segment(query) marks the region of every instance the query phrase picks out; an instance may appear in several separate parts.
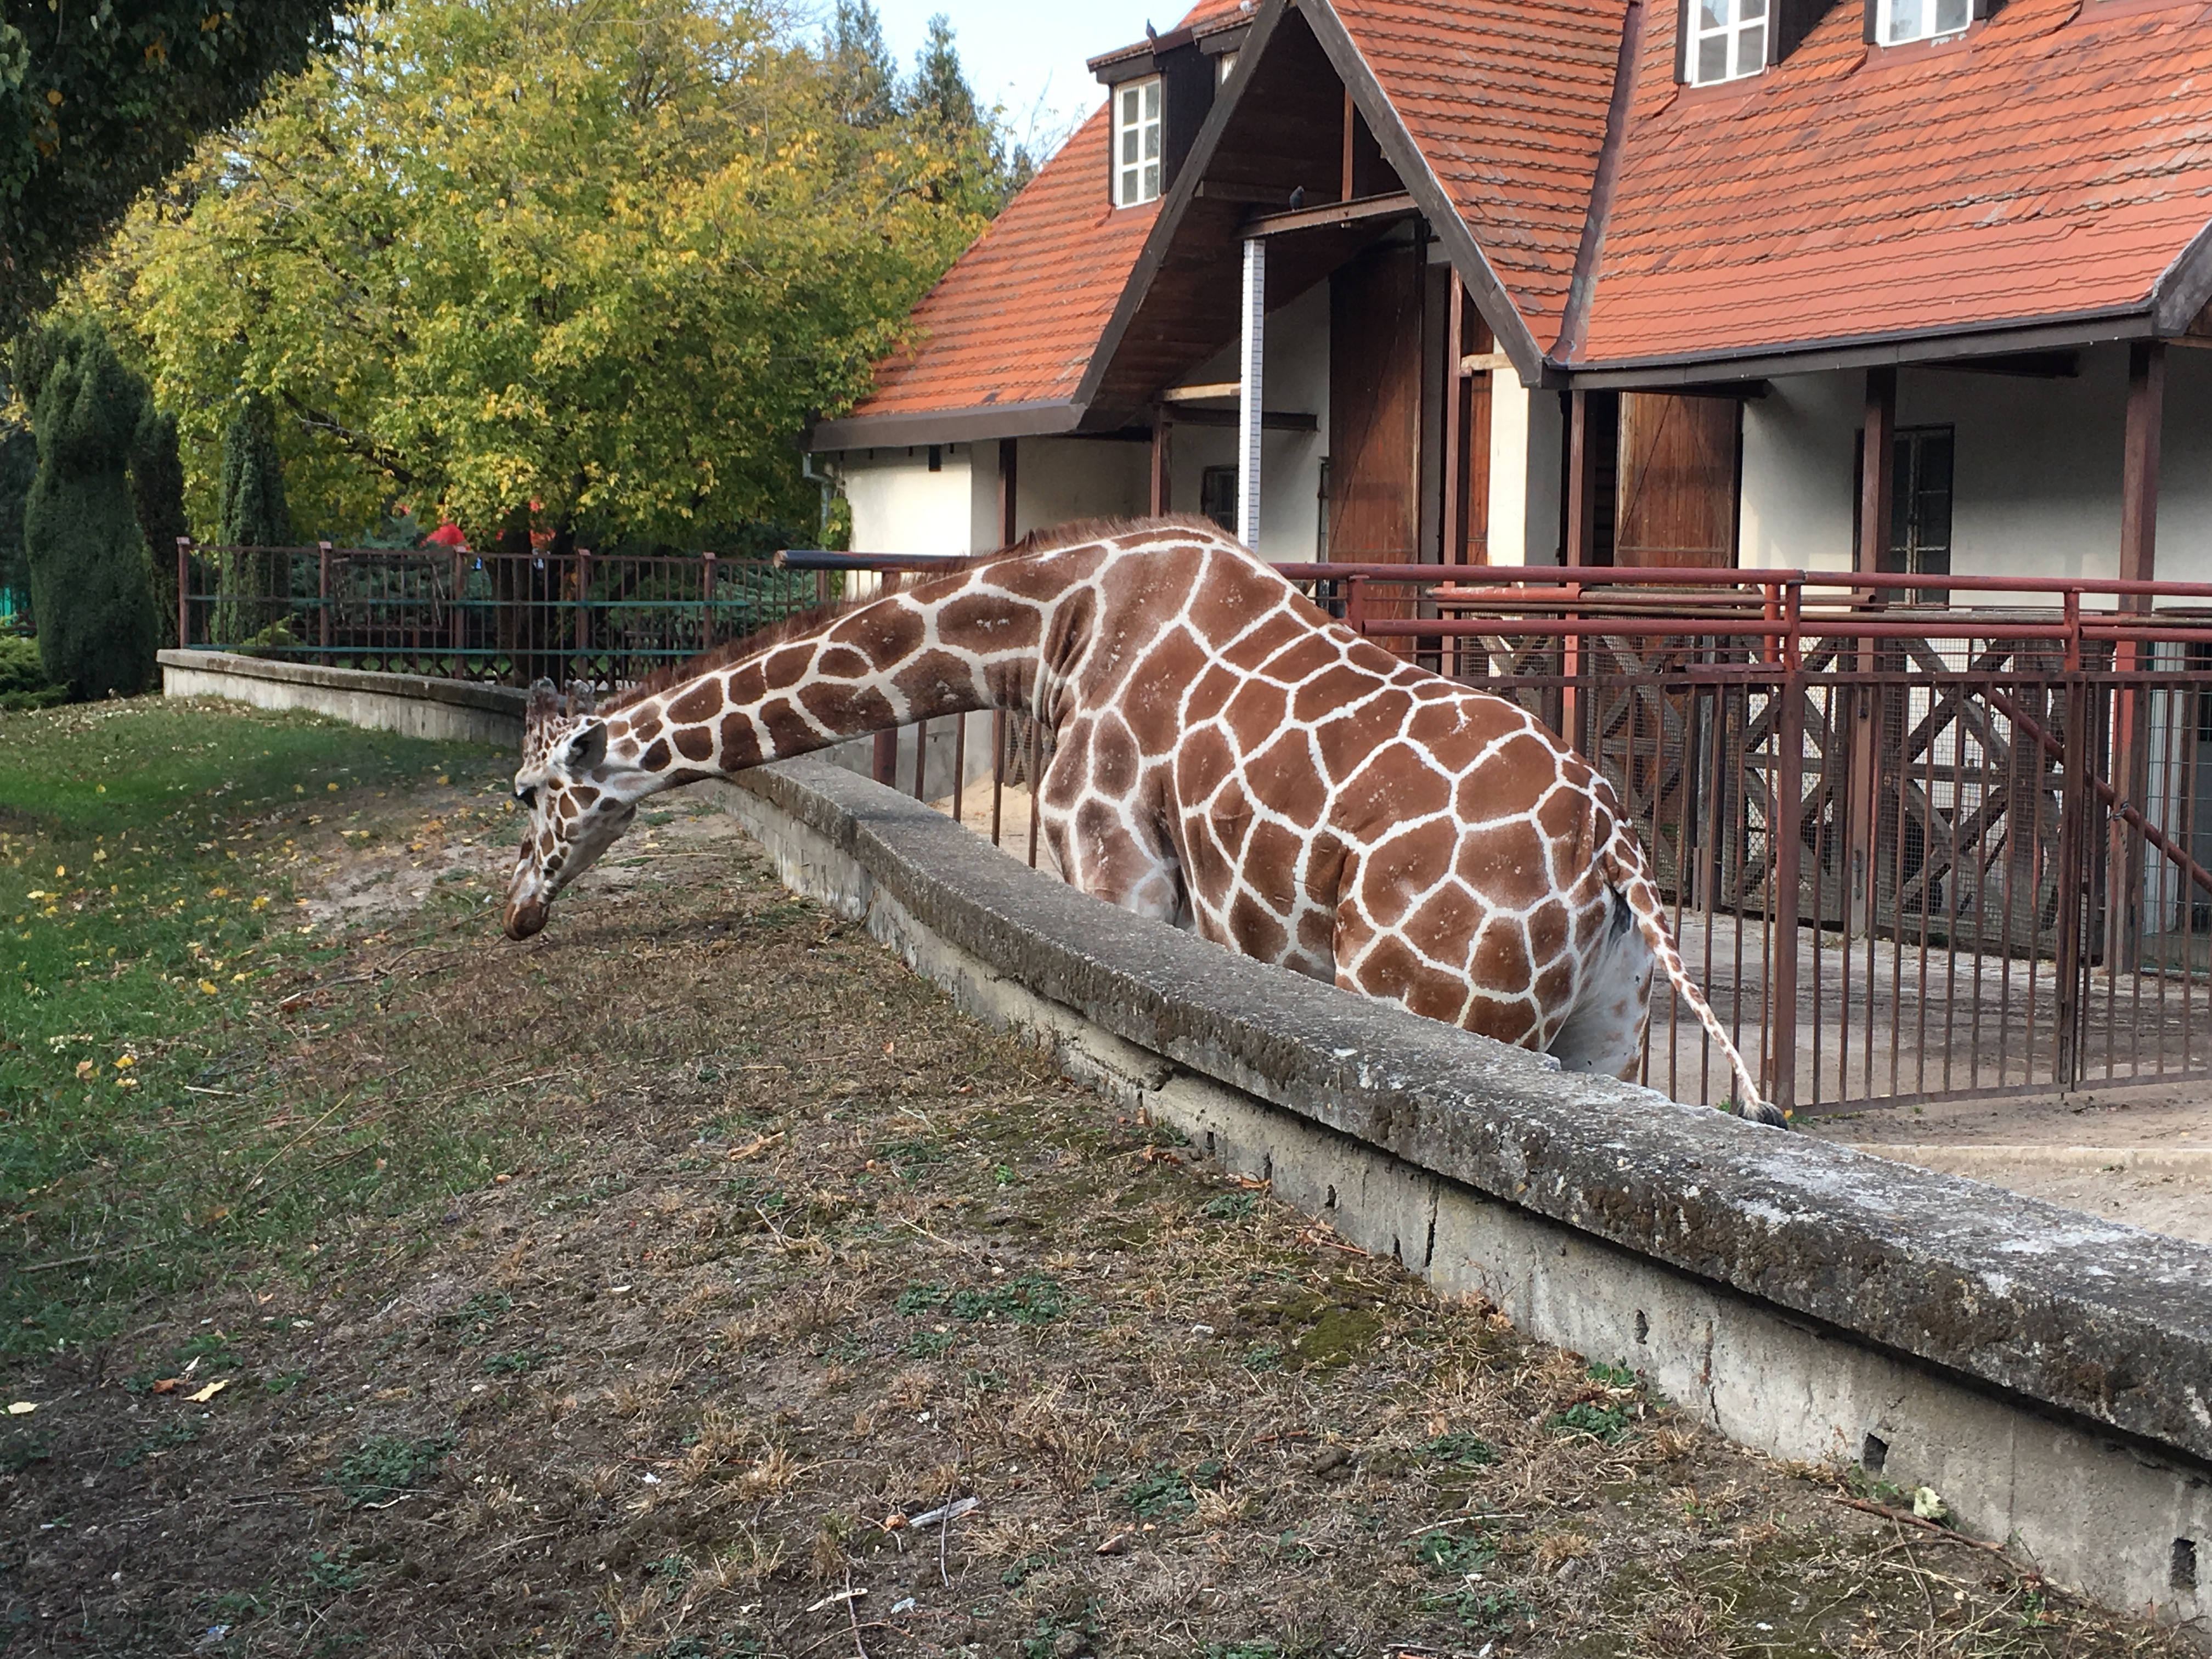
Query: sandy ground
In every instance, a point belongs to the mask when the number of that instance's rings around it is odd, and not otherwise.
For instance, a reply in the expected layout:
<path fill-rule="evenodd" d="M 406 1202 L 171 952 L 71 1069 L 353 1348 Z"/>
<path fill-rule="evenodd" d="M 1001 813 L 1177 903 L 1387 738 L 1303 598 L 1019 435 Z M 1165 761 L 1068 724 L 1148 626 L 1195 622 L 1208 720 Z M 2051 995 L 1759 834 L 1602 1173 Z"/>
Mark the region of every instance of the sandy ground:
<path fill-rule="evenodd" d="M 1808 1132 L 1930 1169 L 1971 1176 L 2027 1195 L 2173 1236 L 2212 1244 L 2212 1109 L 2202 1085 L 2166 1085 L 2091 1091 L 2064 1096 L 1881 1108 L 1803 1121 Z"/>

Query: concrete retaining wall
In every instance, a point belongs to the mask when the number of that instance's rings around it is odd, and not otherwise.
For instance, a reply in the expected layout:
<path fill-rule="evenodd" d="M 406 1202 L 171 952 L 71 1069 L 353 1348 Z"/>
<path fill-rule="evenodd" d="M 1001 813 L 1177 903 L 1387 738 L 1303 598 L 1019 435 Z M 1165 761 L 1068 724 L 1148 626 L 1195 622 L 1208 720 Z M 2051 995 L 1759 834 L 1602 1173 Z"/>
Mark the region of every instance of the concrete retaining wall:
<path fill-rule="evenodd" d="M 271 709 L 299 709 L 328 715 L 354 725 L 428 739 L 514 747 L 520 743 L 526 698 L 520 690 L 475 683 L 322 667 L 216 652 L 169 650 L 160 653 L 165 696 L 221 696 Z"/>
<path fill-rule="evenodd" d="M 1534 1335 L 1639 1371 L 1732 1440 L 1784 1458 L 1880 1463 L 1886 1480 L 1936 1487 L 1975 1536 L 2014 1541 L 2055 1578 L 2104 1601 L 2182 1622 L 2212 1616 L 2212 1249 L 1673 1103 L 1647 1089 L 1559 1073 L 1552 1063 L 1235 957 L 1176 931 L 1106 908 L 999 852 L 945 817 L 837 767 L 807 759 L 708 786 L 776 860 L 787 884 L 866 924 L 973 1013 L 1049 1047 L 1071 1073 L 1182 1129 L 1227 1164 L 1450 1291 L 1488 1297 Z M 234 695 L 405 731 L 385 701 L 482 689 L 165 653 L 171 690 Z"/>

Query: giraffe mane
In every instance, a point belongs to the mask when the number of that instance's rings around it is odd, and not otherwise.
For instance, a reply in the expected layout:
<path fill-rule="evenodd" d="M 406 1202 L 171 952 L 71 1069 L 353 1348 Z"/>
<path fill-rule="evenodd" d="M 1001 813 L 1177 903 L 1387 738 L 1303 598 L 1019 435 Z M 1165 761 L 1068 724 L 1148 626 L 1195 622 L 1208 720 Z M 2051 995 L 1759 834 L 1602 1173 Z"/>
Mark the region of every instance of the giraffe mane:
<path fill-rule="evenodd" d="M 885 596 L 879 594 L 811 607 L 686 661 L 660 668 L 601 702 L 594 712 L 602 717 L 619 713 L 694 679 L 731 666 L 783 643 L 816 633 L 826 625 Z M 947 560 L 921 574 L 929 578 L 963 574 L 1006 560 L 1081 545 L 1139 531 L 1191 528 L 1217 538 L 1224 533 L 1212 520 L 1195 515 L 1176 515 L 1160 519 L 1095 518 L 1034 532 L 1010 546 L 988 553 Z"/>

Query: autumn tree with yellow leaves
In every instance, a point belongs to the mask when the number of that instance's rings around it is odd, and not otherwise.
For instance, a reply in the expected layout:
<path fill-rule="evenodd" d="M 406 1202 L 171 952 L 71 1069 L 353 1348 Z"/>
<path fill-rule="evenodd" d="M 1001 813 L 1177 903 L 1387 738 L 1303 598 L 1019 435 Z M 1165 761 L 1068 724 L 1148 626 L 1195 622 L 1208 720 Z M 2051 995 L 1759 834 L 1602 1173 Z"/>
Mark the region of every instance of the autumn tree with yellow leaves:
<path fill-rule="evenodd" d="M 842 411 L 869 386 L 871 363 L 898 343 L 910 307 L 1002 201 L 1007 167 L 988 118 L 947 123 L 942 98 L 854 99 L 849 42 L 816 40 L 770 9 L 652 0 L 399 0 L 349 25 L 337 48 L 289 83 L 246 126 L 212 138 L 164 195 L 143 204 L 71 301 L 104 319 L 181 426 L 195 520 L 212 523 L 222 432 L 246 399 L 264 399 L 275 416 L 298 526 L 345 533 L 400 501 L 450 512 L 479 544 L 524 527 L 696 543 L 702 530 L 805 508 L 796 439 L 811 415 Z"/>

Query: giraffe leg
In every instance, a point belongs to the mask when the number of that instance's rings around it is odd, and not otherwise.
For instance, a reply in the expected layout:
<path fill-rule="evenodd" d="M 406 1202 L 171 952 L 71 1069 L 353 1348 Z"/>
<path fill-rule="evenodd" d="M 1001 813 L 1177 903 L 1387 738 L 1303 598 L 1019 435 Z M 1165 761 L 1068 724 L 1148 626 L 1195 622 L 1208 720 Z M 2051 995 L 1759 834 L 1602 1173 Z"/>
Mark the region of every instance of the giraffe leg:
<path fill-rule="evenodd" d="M 1078 890 L 1123 909 L 1173 925 L 1183 925 L 1188 913 L 1181 866 L 1144 800 L 1150 792 L 1138 788 L 1116 798 L 1097 789 L 1089 744 L 1078 733 L 1062 733 L 1043 778 L 1037 801 L 1042 830 L 1066 880 Z"/>
<path fill-rule="evenodd" d="M 1547 1048 L 1565 1071 L 1617 1077 L 1625 1081 L 1635 1081 L 1641 1069 L 1649 1021 L 1650 997 L 1658 959 L 1623 907 L 1613 921 L 1628 925 L 1607 925 L 1583 965 L 1574 1006 Z"/>

